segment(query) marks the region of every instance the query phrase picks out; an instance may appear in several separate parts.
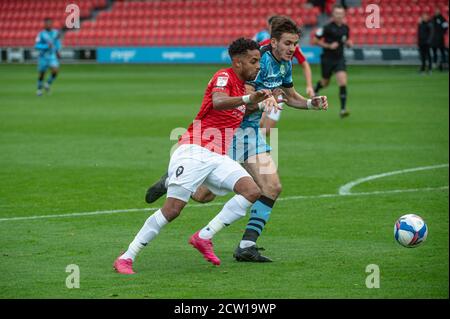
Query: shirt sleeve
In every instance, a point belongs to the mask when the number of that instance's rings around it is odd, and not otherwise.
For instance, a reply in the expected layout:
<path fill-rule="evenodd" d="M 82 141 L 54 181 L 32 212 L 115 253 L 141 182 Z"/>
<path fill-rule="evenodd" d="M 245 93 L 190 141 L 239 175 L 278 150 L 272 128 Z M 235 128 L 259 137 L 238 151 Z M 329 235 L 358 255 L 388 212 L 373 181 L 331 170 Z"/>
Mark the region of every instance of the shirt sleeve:
<path fill-rule="evenodd" d="M 299 47 L 297 46 L 294 52 L 294 56 L 297 60 L 299 64 L 301 64 L 305 62 L 306 60 L 305 55 L 304 57 L 303 53 Z"/>
<path fill-rule="evenodd" d="M 232 81 L 229 74 L 226 72 L 222 71 L 215 74 L 212 80 L 213 87 L 211 92 L 213 93 L 216 92 L 220 92 L 225 93 L 228 95 L 232 94 L 231 93 L 232 83 L 231 84 Z"/>
<path fill-rule="evenodd" d="M 287 71 L 283 79 L 282 86 L 286 88 L 290 88 L 293 87 L 292 69 L 292 62 L 289 62 L 289 66 L 287 69 Z"/>

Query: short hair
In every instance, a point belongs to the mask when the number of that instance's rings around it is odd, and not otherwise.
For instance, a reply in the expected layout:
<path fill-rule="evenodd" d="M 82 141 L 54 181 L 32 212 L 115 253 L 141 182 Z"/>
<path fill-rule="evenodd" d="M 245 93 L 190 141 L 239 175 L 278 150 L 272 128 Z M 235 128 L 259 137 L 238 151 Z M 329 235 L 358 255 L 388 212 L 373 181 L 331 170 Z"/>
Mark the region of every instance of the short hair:
<path fill-rule="evenodd" d="M 274 15 L 270 16 L 267 20 L 267 22 L 270 26 L 274 20 L 280 17 L 279 15 Z"/>
<path fill-rule="evenodd" d="M 231 58 L 232 58 L 237 55 L 245 54 L 249 50 L 259 50 L 260 46 L 257 42 L 251 39 L 245 38 L 238 38 L 230 44 L 229 49 L 228 47 L 228 52 Z"/>
<path fill-rule="evenodd" d="M 271 31 L 271 38 L 276 38 L 274 39 L 280 40 L 282 36 L 282 34 L 287 33 L 296 34 L 300 36 L 302 35 L 302 31 L 301 30 L 292 19 L 289 18 L 284 16 L 277 16 L 273 21 Z"/>
<path fill-rule="evenodd" d="M 339 4 L 335 4 L 334 6 L 333 4 L 332 10 L 334 11 L 336 9 L 343 9 L 345 12 L 345 7 L 343 5 Z"/>
<path fill-rule="evenodd" d="M 44 22 L 52 21 L 54 20 L 50 17 L 45 17 L 44 20 Z"/>

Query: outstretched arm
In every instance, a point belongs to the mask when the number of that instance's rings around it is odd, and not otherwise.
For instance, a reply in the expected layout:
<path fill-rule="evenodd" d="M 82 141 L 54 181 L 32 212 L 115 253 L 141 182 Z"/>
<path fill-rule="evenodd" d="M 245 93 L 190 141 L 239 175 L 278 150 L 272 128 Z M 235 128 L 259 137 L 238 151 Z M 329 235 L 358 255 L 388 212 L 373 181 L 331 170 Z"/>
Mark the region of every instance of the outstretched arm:
<path fill-rule="evenodd" d="M 285 102 L 290 106 L 295 108 L 302 109 L 327 110 L 328 106 L 327 97 L 323 96 L 314 97 L 311 99 L 307 99 L 300 95 L 293 87 L 289 88 L 284 88 L 283 86 L 283 90 L 287 101 Z"/>
<path fill-rule="evenodd" d="M 272 92 L 269 90 L 260 90 L 244 96 L 234 97 L 230 97 L 227 93 L 221 92 L 214 92 L 212 97 L 213 103 L 213 108 L 217 110 L 226 110 L 236 108 L 244 104 L 252 104 L 261 102 L 272 96 Z"/>
<path fill-rule="evenodd" d="M 313 97 L 315 94 L 313 87 L 312 80 L 312 73 L 311 68 L 309 63 L 305 60 L 304 62 L 300 64 L 302 68 L 306 83 L 306 92 L 309 97 Z"/>
<path fill-rule="evenodd" d="M 277 113 L 278 111 L 283 109 L 281 102 L 285 102 L 284 96 L 279 95 L 284 94 L 280 89 L 276 89 L 272 91 L 272 95 L 267 99 L 261 102 L 257 103 L 251 103 L 246 105 L 246 110 L 245 114 L 246 116 L 253 113 L 257 111 L 268 112 L 272 112 Z M 246 90 L 247 94 L 251 94 L 251 93 L 255 92 L 255 88 L 250 85 L 246 85 Z"/>

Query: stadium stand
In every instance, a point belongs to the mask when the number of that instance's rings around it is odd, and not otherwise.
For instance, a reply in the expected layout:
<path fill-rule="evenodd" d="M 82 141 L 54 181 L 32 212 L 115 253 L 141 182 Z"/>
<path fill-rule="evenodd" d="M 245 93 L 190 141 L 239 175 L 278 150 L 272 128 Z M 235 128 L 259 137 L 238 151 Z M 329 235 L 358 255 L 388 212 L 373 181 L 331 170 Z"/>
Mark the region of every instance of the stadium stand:
<path fill-rule="evenodd" d="M 68 4 L 75 2 L 73 1 L 66 1 L 44 0 L 37 1 L 33 0 L 10 0 L 6 1 L 0 1 L 0 47 L 30 47 L 34 46 L 35 38 L 37 34 L 43 27 L 43 19 L 49 17 L 53 19 L 55 28 L 63 28 L 67 14 L 65 11 Z M 99 8 L 104 8 L 108 0 L 77 0 L 76 2 L 80 9 L 80 18 L 88 18 L 94 9 Z"/>
<path fill-rule="evenodd" d="M 95 21 L 90 21 L 83 24 L 82 30 L 68 33 L 65 40 L 66 45 L 82 46 L 93 45 L 147 46 L 162 45 L 225 45 L 235 38 L 241 36 L 251 37 L 258 31 L 266 27 L 266 18 L 274 13 L 292 16 L 299 23 L 306 25 L 316 25 L 319 8 L 304 8 L 305 0 L 253 0 L 254 7 L 249 5 L 243 6 L 241 0 L 211 1 L 194 0 L 190 1 L 175 0 L 173 1 L 115 1 L 112 10 L 101 12 Z M 273 13 L 275 7 L 283 8 Z"/>
<path fill-rule="evenodd" d="M 103 9 L 92 19 L 83 20 L 80 30 L 67 30 L 64 37 L 64 46 L 73 47 L 118 46 L 179 46 L 194 45 L 198 46 L 225 45 L 238 36 L 252 37 L 255 33 L 264 28 L 266 18 L 273 14 L 289 15 L 300 24 L 304 26 L 317 26 L 320 8 L 306 6 L 307 0 L 250 0 L 245 6 L 241 0 L 170 0 L 136 1 L 115 0 L 111 8 L 107 8 L 107 0 L 78 0 L 82 19 L 92 17 L 93 9 Z M 432 15 L 435 8 L 439 7 L 448 21 L 448 1 L 441 0 L 361 0 L 361 6 L 348 8 L 347 21 L 351 29 L 351 35 L 356 45 L 377 45 L 414 46 L 416 42 L 417 25 L 420 14 L 425 11 Z M 32 47 L 37 32 L 42 28 L 42 18 L 49 16 L 55 20 L 55 25 L 61 27 L 66 19 L 65 6 L 71 2 L 46 0 L 39 1 L 27 0 L 0 1 L 0 47 Z M 365 24 L 367 14 L 364 9 L 369 4 L 378 4 L 381 9 L 381 29 L 368 29 Z"/>
<path fill-rule="evenodd" d="M 433 16 L 435 8 L 439 8 L 448 22 L 448 0 L 398 0 L 394 1 L 382 0 L 363 0 L 361 7 L 352 7 L 347 10 L 347 22 L 352 32 L 352 37 L 356 45 L 392 45 L 415 46 L 417 42 L 417 27 L 420 16 L 423 12 L 427 12 L 431 16 Z M 380 8 L 380 28 L 376 29 L 367 29 L 365 23 L 367 14 L 364 9 L 370 4 L 377 4 Z"/>

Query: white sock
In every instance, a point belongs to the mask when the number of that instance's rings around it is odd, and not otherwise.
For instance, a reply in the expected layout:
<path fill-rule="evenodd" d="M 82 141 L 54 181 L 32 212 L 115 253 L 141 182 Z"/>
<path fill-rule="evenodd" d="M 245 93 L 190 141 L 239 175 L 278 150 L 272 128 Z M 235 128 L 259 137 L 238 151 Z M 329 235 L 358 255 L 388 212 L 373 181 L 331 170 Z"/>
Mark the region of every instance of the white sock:
<path fill-rule="evenodd" d="M 245 216 L 247 209 L 253 204 L 241 195 L 235 195 L 226 203 L 221 211 L 211 220 L 209 224 L 202 229 L 199 234 L 199 237 L 203 239 L 210 239 L 218 232 L 223 228 L 231 224 L 237 220 Z"/>
<path fill-rule="evenodd" d="M 143 226 L 133 240 L 129 246 L 128 250 L 119 258 L 122 259 L 126 259 L 130 258 L 134 261 L 136 256 L 142 248 L 146 246 L 159 232 L 163 226 L 167 224 L 168 222 L 160 210 L 158 210 L 146 220 Z"/>
<path fill-rule="evenodd" d="M 223 223 L 217 215 L 217 216 L 212 219 L 208 224 L 208 225 L 203 228 L 199 233 L 199 237 L 203 239 L 210 239 L 218 232 L 223 228 L 225 227 L 225 223 Z"/>
<path fill-rule="evenodd" d="M 239 245 L 242 249 L 256 245 L 256 243 L 252 241 L 248 240 L 241 240 Z"/>

